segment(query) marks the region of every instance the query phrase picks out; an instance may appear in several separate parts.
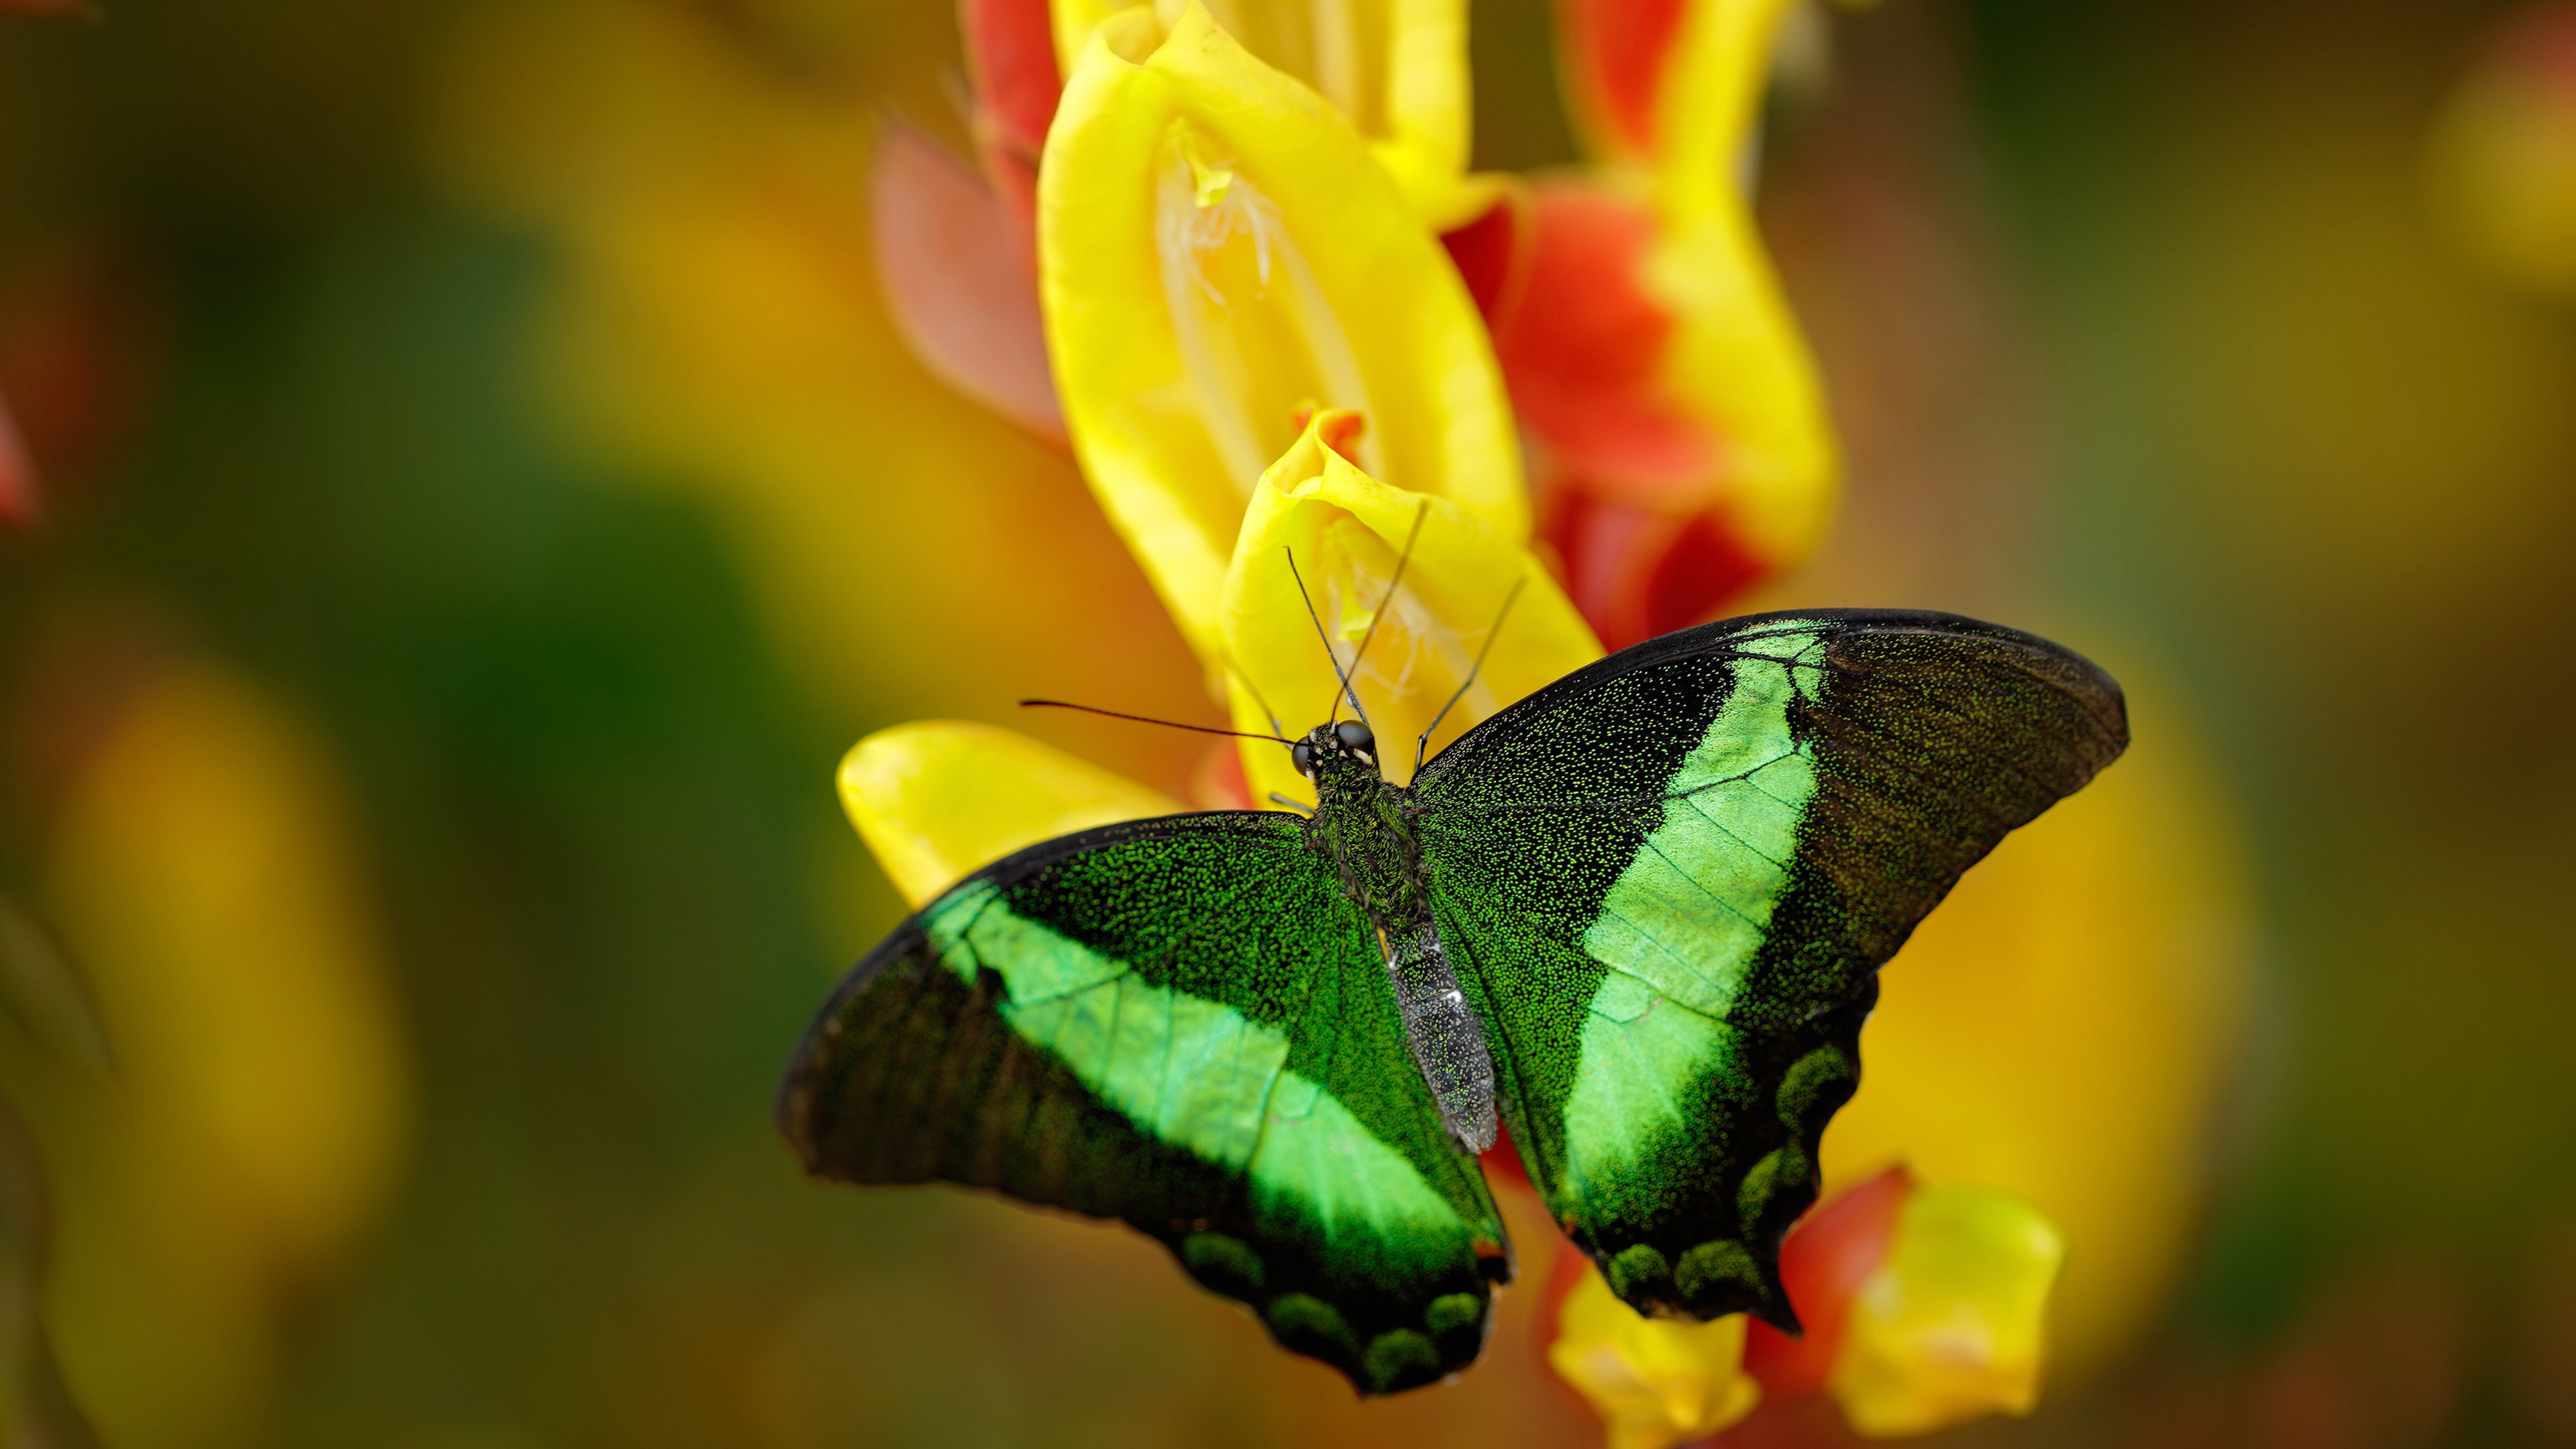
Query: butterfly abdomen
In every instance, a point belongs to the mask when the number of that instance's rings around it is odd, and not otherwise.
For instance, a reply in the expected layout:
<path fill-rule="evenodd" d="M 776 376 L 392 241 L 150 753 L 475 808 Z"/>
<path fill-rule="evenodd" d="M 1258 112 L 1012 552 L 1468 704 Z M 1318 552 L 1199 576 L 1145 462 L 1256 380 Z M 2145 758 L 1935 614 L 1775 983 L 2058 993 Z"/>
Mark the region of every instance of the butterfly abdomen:
<path fill-rule="evenodd" d="M 1385 931 L 1387 963 L 1413 1056 L 1434 1096 L 1449 1132 L 1466 1151 L 1480 1154 L 1493 1146 L 1497 1136 L 1494 1071 L 1483 1029 L 1464 997 L 1431 917 L 1426 912 L 1408 928 Z"/>
<path fill-rule="evenodd" d="M 1328 763 L 1316 772 L 1318 811 L 1309 829 L 1334 859 L 1347 895 L 1367 914 L 1378 935 L 1414 1062 L 1433 1095 L 1450 1136 L 1471 1153 L 1482 1153 L 1498 1138 L 1493 1065 L 1484 1029 L 1466 1000 L 1433 920 L 1420 846 L 1413 834 L 1407 792 L 1383 782 L 1374 769 Z"/>

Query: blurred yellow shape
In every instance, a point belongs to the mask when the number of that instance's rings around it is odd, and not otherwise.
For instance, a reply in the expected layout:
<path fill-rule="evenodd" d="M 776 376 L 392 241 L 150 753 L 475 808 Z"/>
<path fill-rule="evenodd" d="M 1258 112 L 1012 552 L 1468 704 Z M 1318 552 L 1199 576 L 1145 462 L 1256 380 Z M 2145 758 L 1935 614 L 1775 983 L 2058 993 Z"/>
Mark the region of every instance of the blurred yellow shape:
<path fill-rule="evenodd" d="M 1232 700 L 1238 729 L 1268 731 L 1261 703 L 1285 712 L 1279 723 L 1293 738 L 1323 721 L 1338 695 L 1336 676 L 1287 564 L 1291 554 L 1345 668 L 1384 599 L 1387 608 L 1353 681 L 1379 737 L 1380 767 L 1398 784 L 1410 778 L 1417 737 L 1464 681 L 1491 636 L 1481 671 L 1444 724 L 1435 747 L 1497 709 L 1602 656 L 1600 646 L 1565 595 L 1530 552 L 1478 514 L 1453 500 L 1426 497 L 1376 481 L 1345 455 L 1367 420 L 1331 411 L 1318 415 L 1256 488 L 1223 584 L 1222 645 L 1233 665 Z M 1255 802 L 1273 791 L 1311 801 L 1313 791 L 1277 746 L 1247 742 L 1243 749 L 1245 775 Z M 1418 521 L 1421 526 L 1399 590 L 1387 593 L 1397 562 Z M 1510 616 L 1493 632 L 1504 601 L 1518 588 Z"/>
<path fill-rule="evenodd" d="M 2526 12 L 2504 32 L 2452 95 L 2433 134 L 2433 176 L 2443 217 L 2467 253 L 2498 279 L 2539 296 L 2576 299 L 2576 8 L 2548 4 Z"/>
<path fill-rule="evenodd" d="M 1490 204 L 1499 183 L 1465 176 L 1472 136 L 1466 0 L 1206 0 L 1204 13 L 1254 56 L 1318 93 L 1347 118 L 1425 224 L 1438 231 L 1463 223 Z M 1182 0 L 1157 0 L 1143 8 L 1128 0 L 1053 0 L 1059 63 L 1071 74 L 1094 31 L 1126 9 L 1144 8 L 1165 31 L 1179 26 L 1190 6 Z"/>
<path fill-rule="evenodd" d="M 1528 510 L 1511 416 L 1484 326 L 1445 252 L 1409 209 L 1350 122 L 1315 93 L 1257 59 L 1194 4 L 1166 30 L 1149 8 L 1127 10 L 1099 24 L 1073 69 L 1047 147 L 1038 200 L 1042 291 L 1054 369 L 1074 446 L 1093 489 L 1220 686 L 1224 668 L 1219 596 L 1248 505 L 1264 472 L 1296 439 L 1316 406 L 1358 410 L 1371 422 L 1355 461 L 1393 486 L 1451 501 L 1512 544 L 1527 537 Z"/>
<path fill-rule="evenodd" d="M 904 724 L 868 736 L 850 750 L 839 767 L 838 786 L 846 814 L 912 908 L 918 909 L 969 872 L 1029 845 L 1105 823 L 1179 812 L 1184 807 L 1161 793 L 1011 730 L 973 722 L 929 721 Z"/>
<path fill-rule="evenodd" d="M 1830 1386 L 1855 1431 L 1875 1438 L 1921 1434 L 1996 1412 L 2026 1414 L 2036 1403 L 2048 1296 L 2064 1257 L 2064 1240 L 2036 1208 L 2005 1194 L 1965 1187 L 1927 1187 L 1910 1196 L 1901 1209 L 1885 1258 L 1854 1296 Z"/>
<path fill-rule="evenodd" d="M 1661 1449 L 1714 1434 L 1744 1418 L 1761 1400 L 1760 1386 L 1741 1368 L 1747 1323 L 1740 1314 L 1697 1324 L 1646 1319 L 1617 1298 L 1596 1268 L 1587 1265 L 1561 1307 L 1558 1334 L 1547 1350 L 1551 1367 L 1602 1414 L 1610 1449 Z"/>
<path fill-rule="evenodd" d="M 1929 1182 L 1976 1183 L 2026 1199 L 2076 1245 L 2053 1307 L 2051 1370 L 2081 1375 L 2132 1341 L 2161 1302 L 2204 1188 L 2216 1107 L 2235 1058 L 2253 936 L 2236 832 L 2210 775 L 2146 672 L 2121 664 L 2113 671 L 2129 682 L 2135 745 L 2089 786 L 2014 833 L 1968 874 L 1880 974 L 1882 1000 L 1862 1034 L 1863 1084 L 1823 1137 L 1822 1161 L 1829 1192 L 1862 1181 L 1895 1161 L 1910 1164 Z"/>
<path fill-rule="evenodd" d="M 320 745 L 248 681 L 215 665 L 169 667 L 140 688 L 87 757 L 65 801 L 49 854 L 51 893 L 70 950 L 94 984 L 118 1066 L 115 1086 L 44 1117 L 65 1206 L 53 1302 L 67 1376 L 111 1443 L 144 1446 L 224 1442 L 255 1416 L 283 1313 L 341 1264 L 384 1201 L 402 1153 L 408 1093 L 405 1052 L 378 943 L 355 875 L 343 804 Z"/>

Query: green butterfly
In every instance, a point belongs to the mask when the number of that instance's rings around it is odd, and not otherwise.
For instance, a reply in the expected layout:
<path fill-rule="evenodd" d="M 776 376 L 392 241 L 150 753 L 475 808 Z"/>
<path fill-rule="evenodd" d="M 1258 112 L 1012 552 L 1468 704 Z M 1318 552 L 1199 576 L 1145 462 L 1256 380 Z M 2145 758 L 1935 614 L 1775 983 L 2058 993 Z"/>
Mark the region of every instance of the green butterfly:
<path fill-rule="evenodd" d="M 1399 788 L 1383 780 L 1365 723 L 1326 723 L 1293 745 L 1319 799 L 1315 813 L 1220 811 L 1120 823 L 1041 844 L 974 873 L 904 924 L 841 984 L 797 1051 L 777 1109 L 782 1129 L 811 1174 L 865 1184 L 946 1180 L 1132 1225 L 1166 1244 L 1201 1285 L 1250 1305 L 1283 1346 L 1334 1365 L 1366 1395 L 1433 1383 L 1476 1359 L 1512 1255 L 1476 1159 L 1503 1126 L 1556 1220 L 1639 1311 L 1693 1320 L 1746 1311 L 1795 1332 L 1776 1264 L 1780 1238 L 1816 1197 L 1818 1136 L 1857 1085 L 1857 1035 L 1876 998 L 1876 972 L 1969 865 L 2116 758 L 2128 739 L 2120 688 L 2089 661 L 2033 636 L 1944 614 L 1830 610 L 1719 621 L 1627 648 L 1524 699 L 1461 736 Z"/>

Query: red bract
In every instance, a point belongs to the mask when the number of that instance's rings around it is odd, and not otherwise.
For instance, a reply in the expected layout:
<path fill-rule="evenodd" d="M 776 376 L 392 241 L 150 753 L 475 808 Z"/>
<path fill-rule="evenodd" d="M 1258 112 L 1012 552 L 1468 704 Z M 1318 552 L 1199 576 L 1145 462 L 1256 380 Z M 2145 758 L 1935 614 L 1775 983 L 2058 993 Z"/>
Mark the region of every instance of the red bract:
<path fill-rule="evenodd" d="M 1766 575 L 1772 566 L 1752 552 L 1710 511 L 1671 513 L 1605 499 L 1575 475 L 1552 475 L 1538 521 L 1537 535 L 1554 551 L 1569 596 L 1608 648 L 1615 650 L 1700 621 Z"/>
<path fill-rule="evenodd" d="M 872 216 L 879 275 L 893 320 L 914 355 L 945 382 L 1034 433 L 1061 441 L 1064 426 L 1050 373 L 1036 292 L 1034 259 L 1026 227 L 996 190 L 926 137 L 900 126 L 889 128 L 879 150 L 873 183 Z"/>
<path fill-rule="evenodd" d="M 1646 206 L 1581 182 L 1553 181 L 1534 191 L 1523 284 L 1493 322 L 1494 342 L 1518 416 L 1550 454 L 1549 463 L 1629 501 L 1685 503 L 1682 492 L 1704 478 L 1716 461 L 1717 447 L 1702 424 L 1674 404 L 1662 391 L 1662 365 L 1675 323 L 1669 312 L 1639 285 L 1640 272 L 1657 237 L 1657 220 Z"/>
<path fill-rule="evenodd" d="M 1559 0 L 1559 32 L 1569 84 L 1595 126 L 1610 133 L 1600 139 L 1627 150 L 1643 151 L 1652 145 L 1655 114 L 1663 68 L 1685 10 L 1685 0 Z"/>
<path fill-rule="evenodd" d="M 1819 1393 L 1828 1386 L 1855 1294 L 1884 1259 L 1902 1206 L 1917 1188 L 1910 1173 L 1895 1167 L 1829 1200 L 1795 1227 L 1782 1246 L 1780 1264 L 1783 1284 L 1805 1332 L 1795 1339 L 1759 1321 L 1749 1324 L 1745 1353 L 1745 1369 L 1762 1382 L 1767 1394 L 1783 1397 Z"/>
<path fill-rule="evenodd" d="M 1034 213 L 1034 187 L 1039 158 L 1063 88 L 1046 0 L 960 0 L 959 14 L 975 96 L 975 125 L 987 175 L 1012 205 L 1017 222 L 1026 230 Z"/>

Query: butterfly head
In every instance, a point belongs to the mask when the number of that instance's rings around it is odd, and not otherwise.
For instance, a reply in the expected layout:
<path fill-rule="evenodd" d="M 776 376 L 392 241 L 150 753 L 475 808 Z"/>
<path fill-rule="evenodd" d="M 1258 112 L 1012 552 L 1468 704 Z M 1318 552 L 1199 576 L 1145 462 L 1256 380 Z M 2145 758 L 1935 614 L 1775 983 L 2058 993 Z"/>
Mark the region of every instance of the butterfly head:
<path fill-rule="evenodd" d="M 1325 776 L 1358 770 L 1374 777 L 1379 772 L 1373 734 L 1367 725 L 1353 719 L 1319 726 L 1292 747 L 1292 762 L 1304 777 L 1319 781 Z"/>

